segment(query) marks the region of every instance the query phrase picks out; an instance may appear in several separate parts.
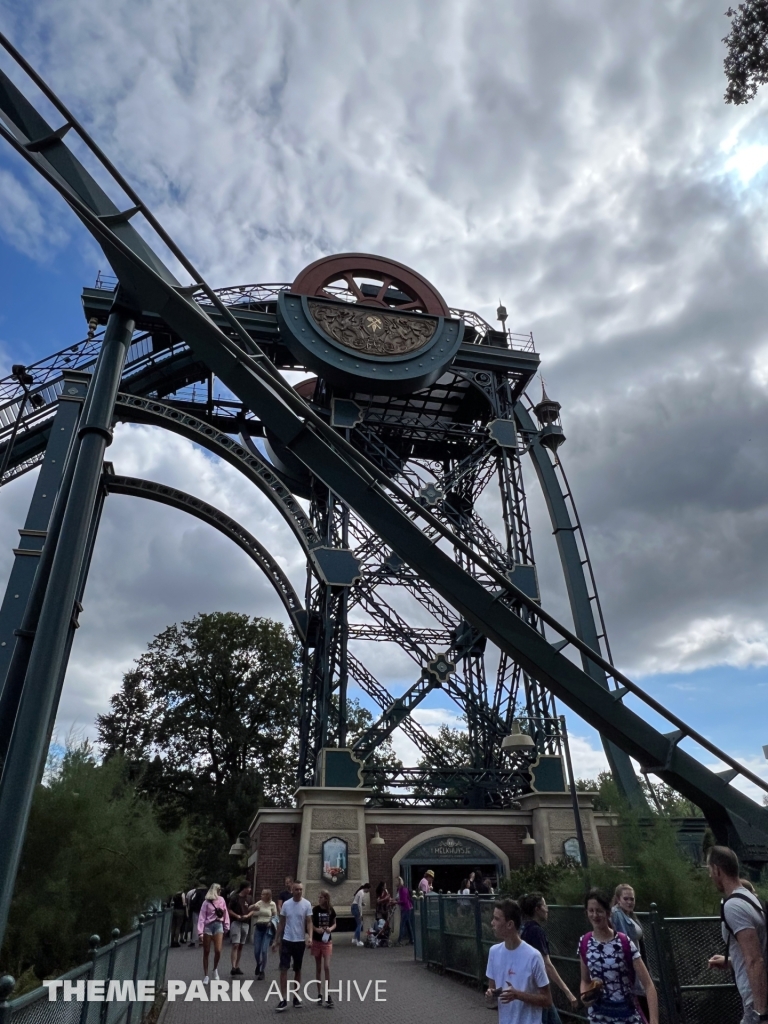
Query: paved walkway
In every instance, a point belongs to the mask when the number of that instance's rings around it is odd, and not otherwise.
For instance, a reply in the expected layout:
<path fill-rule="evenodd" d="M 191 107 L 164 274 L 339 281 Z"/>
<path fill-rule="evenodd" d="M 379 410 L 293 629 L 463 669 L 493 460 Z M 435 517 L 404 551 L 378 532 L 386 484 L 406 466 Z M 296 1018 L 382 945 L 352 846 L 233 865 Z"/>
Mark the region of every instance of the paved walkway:
<path fill-rule="evenodd" d="M 372 949 L 352 947 L 348 934 L 342 933 L 334 948 L 331 964 L 332 988 L 342 982 L 343 1000 L 333 993 L 335 1005 L 332 1010 L 305 1001 L 304 1007 L 297 1010 L 292 1007 L 279 1016 L 275 1010 L 279 997 L 274 995 L 264 1001 L 272 981 L 278 979 L 277 954 L 270 953 L 265 982 L 254 981 L 252 947 L 246 946 L 243 955 L 243 980 L 253 980 L 250 990 L 254 1002 L 220 1002 L 182 1001 L 166 1002 L 158 1024 L 251 1024 L 255 1021 L 278 1020 L 324 1019 L 365 1024 L 443 1024 L 455 1020 L 468 1024 L 495 1024 L 497 1017 L 486 1007 L 481 993 L 449 977 L 442 977 L 414 961 L 412 947 Z M 189 982 L 202 979 L 202 950 L 183 947 L 169 951 L 167 979 Z M 230 981 L 230 947 L 225 943 L 220 966 L 220 979 Z M 366 999 L 361 1002 L 353 982 L 363 994 L 368 983 L 380 980 L 379 993 L 386 1001 L 374 1002 L 374 983 L 370 987 Z M 315 977 L 315 963 L 308 950 L 304 960 L 303 983 Z M 347 981 L 350 985 L 351 1001 L 347 1001 Z M 309 994 L 314 995 L 315 986 L 311 986 Z"/>

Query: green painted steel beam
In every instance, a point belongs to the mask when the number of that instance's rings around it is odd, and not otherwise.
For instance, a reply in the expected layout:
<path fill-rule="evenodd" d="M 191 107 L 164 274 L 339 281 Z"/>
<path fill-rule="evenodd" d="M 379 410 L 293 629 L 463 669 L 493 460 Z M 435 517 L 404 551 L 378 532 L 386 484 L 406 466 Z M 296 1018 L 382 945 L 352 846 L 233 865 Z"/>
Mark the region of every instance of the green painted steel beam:
<path fill-rule="evenodd" d="M 433 673 L 425 672 L 402 696 L 394 700 L 390 706 L 386 708 L 381 716 L 355 742 L 352 748 L 357 756 L 364 760 L 371 756 L 379 745 L 390 736 L 434 688 L 441 686 L 439 681 Z"/>
<path fill-rule="evenodd" d="M 34 792 L 42 774 L 57 710 L 76 617 L 100 509 L 100 485 L 104 452 L 110 440 L 113 408 L 133 330 L 130 311 L 115 304 L 81 415 L 77 437 L 79 444 L 70 450 L 65 477 L 72 465 L 71 483 L 65 492 L 62 485 L 52 517 L 58 519 L 61 506 L 66 500 L 54 549 L 43 549 L 43 559 L 53 552 L 37 619 L 27 631 L 34 634 L 16 716 L 0 782 L 0 819 L 3 823 L 4 842 L 0 844 L 0 937 L 4 934 Z M 8 675 L 9 680 L 21 646 L 18 641 Z M 28 616 L 35 596 L 30 594 Z M 37 575 L 42 576 L 42 563 Z"/>
<path fill-rule="evenodd" d="M 614 696 L 561 653 L 502 602 L 506 591 L 526 604 L 527 598 L 505 581 L 492 592 L 457 565 L 384 491 L 394 486 L 327 427 L 283 380 L 262 352 L 239 351 L 192 299 L 190 289 L 180 288 L 128 222 L 108 226 L 96 214 L 115 211 L 97 210 L 83 181 L 87 174 L 71 154 L 65 160 L 58 149 L 66 144 L 59 140 L 38 154 L 28 152 L 23 143 L 45 136 L 42 131 L 25 136 L 18 130 L 1 134 L 63 195 L 103 249 L 118 278 L 131 295 L 140 297 L 141 308 L 154 310 L 232 390 L 308 468 L 356 512 L 456 610 L 594 728 L 703 809 L 720 840 L 739 846 L 746 859 L 768 859 L 768 808 L 759 805 L 709 769 Z M 0 90 L 0 107 L 6 106 L 12 86 Z M 566 638 L 571 634 L 548 616 L 543 617 Z M 654 703 L 631 685 L 648 705 Z M 413 513 L 431 519 L 425 509 Z M 464 548 L 459 538 L 453 539 L 457 547 Z M 246 349 L 253 343 L 245 336 Z"/>
<path fill-rule="evenodd" d="M 576 635 L 593 650 L 599 653 L 600 645 L 592 607 L 575 535 L 575 530 L 553 466 L 548 453 L 536 436 L 537 428 L 522 401 L 515 405 L 515 415 L 521 428 L 531 434 L 530 455 L 544 495 L 558 548 Z M 647 810 L 647 804 L 629 756 L 612 741 L 603 737 L 602 741 L 612 774 L 620 793 L 637 809 Z M 603 688 L 608 689 L 608 681 L 605 670 L 583 655 L 582 667 Z"/>
<path fill-rule="evenodd" d="M 44 458 L 29 507 L 19 546 L 14 552 L 15 558 L 0 611 L 0 763 L 4 758 L 9 744 L 23 685 L 23 675 L 17 673 L 8 680 L 8 673 L 16 643 L 27 609 L 44 544 L 47 540 L 53 506 L 61 483 L 68 454 L 73 442 L 90 376 L 74 371 L 65 371 L 63 389 L 57 401 L 57 411 L 44 434 L 48 440 Z"/>

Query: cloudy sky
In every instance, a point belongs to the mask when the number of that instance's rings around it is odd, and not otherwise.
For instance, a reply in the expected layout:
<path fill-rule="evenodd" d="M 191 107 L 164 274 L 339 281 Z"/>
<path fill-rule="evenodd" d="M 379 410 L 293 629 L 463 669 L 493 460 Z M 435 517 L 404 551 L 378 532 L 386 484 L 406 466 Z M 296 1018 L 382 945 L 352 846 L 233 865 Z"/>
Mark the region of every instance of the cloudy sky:
<path fill-rule="evenodd" d="M 533 332 L 550 394 L 561 402 L 568 441 L 562 453 L 586 530 L 617 662 L 678 714 L 761 771 L 768 678 L 768 492 L 764 454 L 768 432 L 768 293 L 766 289 L 768 148 L 765 96 L 744 109 L 723 105 L 724 0 L 639 0 L 635 3 L 501 0 L 325 0 L 226 0 L 214 6 L 201 0 L 0 1 L 0 27 L 50 81 L 214 285 L 289 280 L 318 256 L 347 251 L 375 252 L 411 265 L 436 284 L 451 305 L 478 310 L 490 320 L 501 297 L 514 331 Z M 60 737 L 73 727 L 88 731 L 131 662 L 161 627 L 197 612 L 225 608 L 280 616 L 268 587 L 244 556 L 211 530 L 177 512 L 121 496 L 108 501 L 57 727 Z M 106 262 L 64 205 L 7 148 L 0 148 L 0 354 L 5 372 L 12 361 L 29 362 L 84 336 L 79 294 Z M 171 434 L 121 426 L 109 454 L 117 470 L 171 483 L 221 505 L 269 543 L 299 586 L 303 564 L 283 525 L 238 474 Z M 565 617 L 563 590 L 543 505 L 531 481 L 531 505 L 546 606 Z M 4 489 L 0 503 L 0 567 L 4 573 L 34 480 L 30 476 Z M 604 764 L 595 733 L 571 719 L 578 771 L 593 774 Z M 419 715 L 431 728 L 451 715 L 438 696 Z M 395 692 L 411 680 L 397 661 L 379 672 Z"/>

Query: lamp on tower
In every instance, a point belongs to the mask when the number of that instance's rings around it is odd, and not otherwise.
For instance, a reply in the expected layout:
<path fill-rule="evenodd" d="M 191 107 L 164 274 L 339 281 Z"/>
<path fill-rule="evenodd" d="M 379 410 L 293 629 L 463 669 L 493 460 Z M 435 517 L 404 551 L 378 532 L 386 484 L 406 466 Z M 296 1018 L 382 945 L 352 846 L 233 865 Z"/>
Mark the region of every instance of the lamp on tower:
<path fill-rule="evenodd" d="M 519 721 L 513 721 L 511 724 L 510 733 L 503 738 L 501 745 L 502 751 L 519 750 L 528 749 L 535 746 L 535 740 L 528 734 L 523 732 Z"/>

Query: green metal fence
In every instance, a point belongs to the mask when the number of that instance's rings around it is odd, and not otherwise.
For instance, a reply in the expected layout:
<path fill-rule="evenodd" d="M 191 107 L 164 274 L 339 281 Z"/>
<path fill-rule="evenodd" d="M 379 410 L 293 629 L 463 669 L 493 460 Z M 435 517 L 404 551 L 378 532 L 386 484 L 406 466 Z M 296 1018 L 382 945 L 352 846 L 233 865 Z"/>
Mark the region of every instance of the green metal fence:
<path fill-rule="evenodd" d="M 719 973 L 708 970 L 707 961 L 712 954 L 724 951 L 717 917 L 666 918 L 654 907 L 649 914 L 638 914 L 643 930 L 643 955 L 659 994 L 660 1024 L 728 1024 L 740 1020 L 742 1009 L 736 988 Z M 495 901 L 486 897 L 433 895 L 415 901 L 416 958 L 432 966 L 474 980 L 484 988 L 488 951 L 494 940 L 490 925 Z M 588 926 L 582 907 L 550 906 L 547 930 L 552 962 L 571 990 L 578 995 L 580 978 L 578 943 Z M 586 1014 L 581 1006 L 575 1013 L 570 1011 L 560 990 L 553 985 L 553 999 L 564 1021 L 588 1021 Z"/>
<path fill-rule="evenodd" d="M 62 975 L 60 980 L 74 984 L 87 981 L 122 982 L 154 981 L 157 993 L 164 984 L 167 958 L 171 935 L 172 909 L 143 916 L 136 930 L 122 937 L 115 930 L 111 942 L 101 946 L 99 936 L 92 937 L 88 962 Z M 13 979 L 5 978 L 0 981 L 0 1024 L 141 1024 L 152 1008 L 152 1002 L 113 1001 L 109 1002 L 88 1001 L 85 997 L 85 984 L 72 990 L 76 995 L 69 1001 L 63 999 L 61 988 L 55 1001 L 50 1001 L 47 987 L 41 987 L 12 1000 L 7 1000 L 13 988 Z"/>

